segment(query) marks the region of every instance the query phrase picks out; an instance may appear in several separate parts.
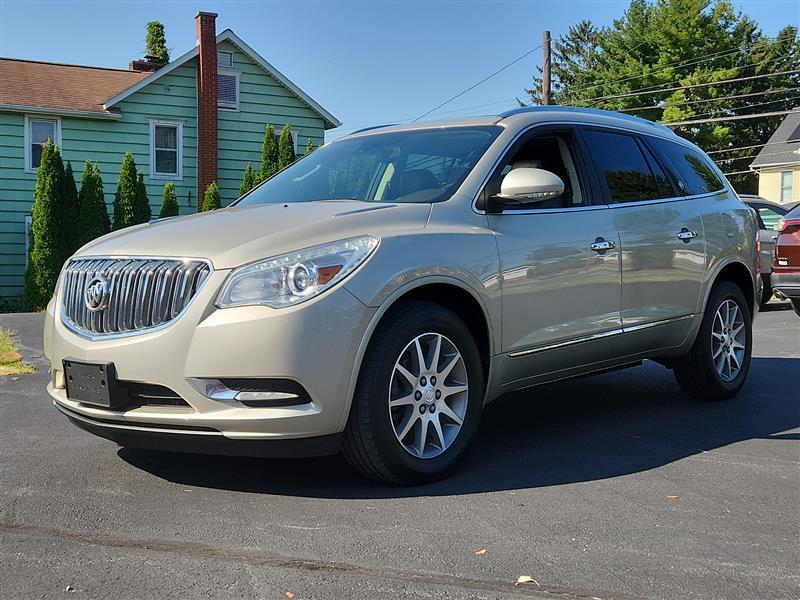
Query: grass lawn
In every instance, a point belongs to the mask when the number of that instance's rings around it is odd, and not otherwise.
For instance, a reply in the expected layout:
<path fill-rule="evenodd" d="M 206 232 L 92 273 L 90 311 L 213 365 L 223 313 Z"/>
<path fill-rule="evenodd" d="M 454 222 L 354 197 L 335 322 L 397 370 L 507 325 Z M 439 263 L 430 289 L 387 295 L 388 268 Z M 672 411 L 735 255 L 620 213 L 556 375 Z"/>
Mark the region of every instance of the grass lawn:
<path fill-rule="evenodd" d="M 0 376 L 28 374 L 32 373 L 36 370 L 32 365 L 22 362 L 22 358 L 15 345 L 10 331 L 5 329 L 0 329 Z"/>

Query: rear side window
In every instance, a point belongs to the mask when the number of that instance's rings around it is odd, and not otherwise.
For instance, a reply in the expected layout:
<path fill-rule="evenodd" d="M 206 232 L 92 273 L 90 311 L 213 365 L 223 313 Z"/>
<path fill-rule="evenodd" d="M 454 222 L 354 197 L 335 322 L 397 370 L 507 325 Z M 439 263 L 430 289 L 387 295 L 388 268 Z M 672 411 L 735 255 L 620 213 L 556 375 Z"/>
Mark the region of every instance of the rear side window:
<path fill-rule="evenodd" d="M 611 203 L 619 203 L 659 199 L 664 197 L 663 188 L 659 191 L 659 184 L 635 138 L 627 135 L 587 129 L 584 133 L 594 161 L 608 188 Z M 659 168 L 659 177 L 663 181 L 662 185 L 666 185 L 666 178 Z"/>
<path fill-rule="evenodd" d="M 653 141 L 674 166 L 678 173 L 680 181 L 684 188 L 684 192 L 688 195 L 694 195 L 718 191 L 724 189 L 724 183 L 709 163 L 709 159 L 691 148 L 659 138 Z"/>

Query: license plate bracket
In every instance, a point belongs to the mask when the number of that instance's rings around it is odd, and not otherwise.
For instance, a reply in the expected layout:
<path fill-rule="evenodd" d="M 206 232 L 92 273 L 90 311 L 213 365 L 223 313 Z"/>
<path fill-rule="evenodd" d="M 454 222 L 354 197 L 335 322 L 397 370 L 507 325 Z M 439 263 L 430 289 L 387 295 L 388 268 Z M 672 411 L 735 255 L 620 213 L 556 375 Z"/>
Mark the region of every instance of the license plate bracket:
<path fill-rule="evenodd" d="M 84 404 L 112 409 L 124 408 L 128 401 L 126 390 L 118 386 L 115 367 L 113 363 L 98 363 L 77 361 L 69 358 L 63 360 L 67 398 Z"/>

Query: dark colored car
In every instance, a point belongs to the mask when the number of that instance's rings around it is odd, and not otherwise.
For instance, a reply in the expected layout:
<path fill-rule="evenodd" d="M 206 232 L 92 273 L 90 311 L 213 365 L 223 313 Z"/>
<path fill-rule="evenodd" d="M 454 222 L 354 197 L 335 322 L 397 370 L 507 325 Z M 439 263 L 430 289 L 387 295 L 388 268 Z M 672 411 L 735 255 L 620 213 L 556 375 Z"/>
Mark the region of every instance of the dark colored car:
<path fill-rule="evenodd" d="M 786 214 L 780 222 L 778 229 L 778 238 L 776 242 L 775 258 L 773 264 L 772 284 L 774 292 L 778 297 L 789 299 L 795 312 L 800 316 L 800 206 L 797 206 Z"/>
<path fill-rule="evenodd" d="M 760 257 L 760 268 L 763 285 L 762 295 L 759 304 L 763 307 L 771 298 L 773 294 L 771 278 L 775 249 L 775 243 L 778 237 L 778 226 L 783 216 L 798 203 L 786 204 L 780 204 L 769 201 L 757 195 L 747 195 L 741 194 L 740 198 L 756 212 L 759 229 Z"/>

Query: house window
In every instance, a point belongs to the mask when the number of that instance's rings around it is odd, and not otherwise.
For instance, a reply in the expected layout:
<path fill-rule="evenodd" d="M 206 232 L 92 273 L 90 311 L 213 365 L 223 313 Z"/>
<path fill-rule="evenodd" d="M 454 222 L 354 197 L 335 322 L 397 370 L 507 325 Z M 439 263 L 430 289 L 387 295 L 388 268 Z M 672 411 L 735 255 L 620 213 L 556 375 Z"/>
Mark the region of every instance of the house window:
<path fill-rule="evenodd" d="M 56 118 L 43 118 L 26 116 L 25 123 L 25 170 L 29 172 L 35 172 L 40 165 L 43 146 L 48 139 L 52 140 L 56 144 L 60 145 L 60 119 Z"/>
<path fill-rule="evenodd" d="M 228 69 L 219 69 L 217 77 L 217 97 L 218 107 L 225 109 L 238 110 L 239 106 L 239 72 Z"/>
<path fill-rule="evenodd" d="M 233 53 L 229 52 L 218 52 L 218 67 L 229 68 L 233 66 Z"/>
<path fill-rule="evenodd" d="M 784 171 L 780 173 L 780 203 L 788 203 L 792 201 L 793 195 L 792 185 L 793 183 L 793 171 Z"/>
<path fill-rule="evenodd" d="M 150 178 L 178 180 L 182 179 L 182 123 L 178 122 L 158 121 L 150 121 Z"/>

